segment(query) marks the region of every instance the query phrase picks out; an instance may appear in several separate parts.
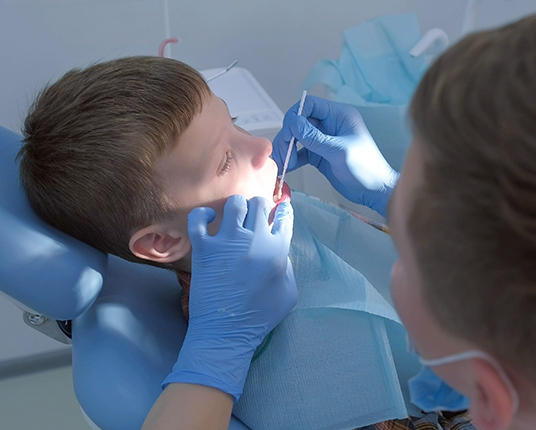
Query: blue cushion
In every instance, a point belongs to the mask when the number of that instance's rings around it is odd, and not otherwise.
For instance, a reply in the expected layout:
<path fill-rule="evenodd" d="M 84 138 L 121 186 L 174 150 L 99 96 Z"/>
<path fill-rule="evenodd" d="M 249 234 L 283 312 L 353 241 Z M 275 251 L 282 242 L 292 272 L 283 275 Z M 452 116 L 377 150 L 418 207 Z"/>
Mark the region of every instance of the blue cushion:
<path fill-rule="evenodd" d="M 77 398 L 86 414 L 103 430 L 126 430 L 139 429 L 153 404 L 161 393 L 161 384 L 175 363 L 186 332 L 186 323 L 181 313 L 179 284 L 174 273 L 163 269 L 128 262 L 113 256 L 108 256 L 46 224 L 33 211 L 20 185 L 16 156 L 22 143 L 20 136 L 0 126 L 0 244 L 0 290 L 16 300 L 24 307 L 54 319 L 72 320 L 73 381 Z M 241 422 L 232 416 L 229 430 L 248 430 Z"/>
<path fill-rule="evenodd" d="M 91 247 L 53 228 L 44 222 L 33 212 L 23 191 L 20 186 L 16 156 L 22 143 L 20 136 L 0 126 L 0 244 L 0 290 L 31 310 L 54 319 L 63 320 L 73 319 L 87 310 L 99 294 L 106 270 L 107 256 Z"/>

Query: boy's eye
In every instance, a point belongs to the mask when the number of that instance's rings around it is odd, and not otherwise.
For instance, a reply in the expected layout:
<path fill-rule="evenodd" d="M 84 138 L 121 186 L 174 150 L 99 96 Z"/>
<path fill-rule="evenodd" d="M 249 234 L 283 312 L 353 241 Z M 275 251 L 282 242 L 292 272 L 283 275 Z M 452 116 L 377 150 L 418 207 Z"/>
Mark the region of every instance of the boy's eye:
<path fill-rule="evenodd" d="M 232 152 L 229 150 L 227 151 L 226 151 L 224 164 L 221 169 L 219 173 L 220 176 L 225 174 L 229 172 L 231 167 L 231 161 L 233 158 Z"/>

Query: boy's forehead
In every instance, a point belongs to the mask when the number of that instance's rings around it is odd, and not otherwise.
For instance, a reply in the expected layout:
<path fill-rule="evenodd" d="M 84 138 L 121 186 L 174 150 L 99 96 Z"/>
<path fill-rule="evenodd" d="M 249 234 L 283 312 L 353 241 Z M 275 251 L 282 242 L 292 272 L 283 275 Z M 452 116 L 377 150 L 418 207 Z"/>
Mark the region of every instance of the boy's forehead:
<path fill-rule="evenodd" d="M 215 170 L 214 159 L 219 157 L 218 147 L 226 128 L 230 122 L 229 111 L 224 100 L 212 93 L 204 100 L 201 112 L 195 116 L 190 124 L 178 139 L 172 151 L 164 156 L 158 161 L 156 170 L 161 179 L 174 180 L 180 178 L 182 183 L 197 182 L 210 169 Z"/>

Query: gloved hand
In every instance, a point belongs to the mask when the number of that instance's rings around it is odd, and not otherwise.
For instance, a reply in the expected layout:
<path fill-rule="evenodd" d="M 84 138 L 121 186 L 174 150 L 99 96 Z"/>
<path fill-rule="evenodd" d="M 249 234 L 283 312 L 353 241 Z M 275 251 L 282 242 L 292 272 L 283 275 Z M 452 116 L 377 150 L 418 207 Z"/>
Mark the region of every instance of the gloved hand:
<path fill-rule="evenodd" d="M 327 178 L 335 189 L 350 201 L 368 206 L 385 216 L 387 201 L 399 175 L 387 162 L 375 143 L 358 111 L 349 105 L 333 102 L 314 96 L 307 96 L 303 107 L 302 116 L 297 115 L 299 103 L 297 103 L 286 113 L 281 131 L 274 138 L 272 156 L 279 168 L 281 174 L 289 143 L 293 135 L 304 147 L 298 151 L 295 146 L 291 154 L 288 171 L 294 170 L 306 164 L 312 164 Z"/>
<path fill-rule="evenodd" d="M 291 264 L 288 256 L 293 227 L 293 211 L 289 202 L 278 205 L 271 231 L 267 220 L 271 207 L 267 200 L 259 197 L 246 201 L 244 197 L 236 195 L 228 198 L 224 210 L 223 220 L 218 234 L 214 236 L 208 234 L 206 225 L 214 219 L 215 213 L 211 208 L 196 208 L 190 214 L 188 220 L 188 230 L 192 248 L 192 273 L 190 295 L 190 316 L 188 330 L 176 364 L 164 383 L 181 382 L 211 386 L 233 395 L 236 401 L 240 397 L 253 354 L 264 338 L 290 311 L 297 303 L 297 291 Z"/>

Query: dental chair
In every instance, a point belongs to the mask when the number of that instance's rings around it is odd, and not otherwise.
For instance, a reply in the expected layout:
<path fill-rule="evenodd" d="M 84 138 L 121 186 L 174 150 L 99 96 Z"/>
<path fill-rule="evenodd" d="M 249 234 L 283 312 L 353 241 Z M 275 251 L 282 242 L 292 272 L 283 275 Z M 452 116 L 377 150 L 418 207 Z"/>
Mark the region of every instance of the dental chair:
<path fill-rule="evenodd" d="M 98 430 L 139 430 L 148 412 L 161 392 L 161 384 L 175 362 L 186 331 L 186 324 L 180 309 L 180 287 L 174 274 L 163 269 L 128 262 L 105 254 L 55 229 L 44 222 L 33 212 L 20 186 L 16 158 L 21 142 L 20 136 L 0 126 L 0 261 L 0 291 L 10 298 L 22 309 L 24 318 L 33 322 L 33 326 L 52 338 L 72 345 L 73 380 L 76 397 L 91 428 Z M 248 428 L 233 416 L 229 430 L 247 430 Z"/>

